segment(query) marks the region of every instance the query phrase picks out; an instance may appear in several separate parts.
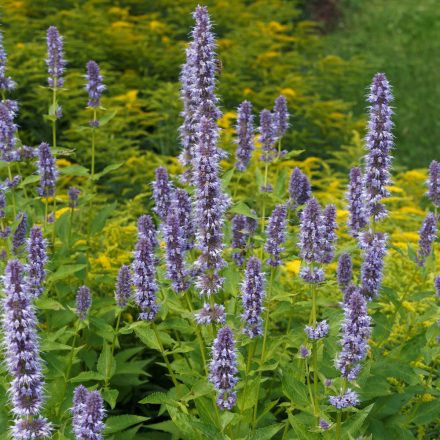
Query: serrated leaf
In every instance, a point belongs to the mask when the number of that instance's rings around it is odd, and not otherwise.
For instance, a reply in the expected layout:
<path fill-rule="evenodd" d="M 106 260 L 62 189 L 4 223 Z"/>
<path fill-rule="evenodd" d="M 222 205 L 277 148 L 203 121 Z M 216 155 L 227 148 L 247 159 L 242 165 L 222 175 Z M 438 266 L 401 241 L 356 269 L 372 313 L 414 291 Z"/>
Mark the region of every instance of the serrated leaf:
<path fill-rule="evenodd" d="M 147 347 L 160 351 L 160 346 L 154 331 L 152 329 L 143 327 L 135 327 L 135 332 L 138 337 Z"/>
<path fill-rule="evenodd" d="M 83 372 L 79 373 L 76 377 L 70 379 L 69 381 L 73 383 L 83 382 L 90 381 L 100 381 L 105 379 L 103 375 L 97 372 L 91 371 L 86 371 L 88 372 Z"/>
<path fill-rule="evenodd" d="M 254 434 L 249 438 L 252 440 L 264 440 L 273 438 L 284 426 L 285 425 L 280 423 L 257 429 Z"/>
<path fill-rule="evenodd" d="M 144 404 L 165 404 L 177 407 L 178 406 L 178 402 L 168 397 L 166 393 L 157 392 L 149 395 L 139 401 L 139 403 Z"/>
<path fill-rule="evenodd" d="M 310 406 L 310 402 L 309 399 L 306 385 L 298 380 L 294 378 L 287 373 L 283 375 L 282 381 L 283 389 L 284 394 L 293 402 L 303 408 L 306 408 Z"/>
<path fill-rule="evenodd" d="M 356 413 L 350 415 L 346 422 L 343 423 L 341 431 L 343 435 L 342 437 L 350 435 L 355 436 L 361 428 L 364 421 L 374 406 L 374 404 L 372 404 Z"/>
<path fill-rule="evenodd" d="M 59 267 L 57 271 L 49 276 L 48 279 L 51 282 L 59 280 L 64 279 L 84 269 L 87 266 L 84 264 L 74 264 L 70 265 L 64 265 Z"/>
<path fill-rule="evenodd" d="M 83 177 L 89 176 L 89 170 L 86 168 L 80 165 L 71 165 L 63 168 L 60 168 L 60 174 L 68 176 Z"/>
<path fill-rule="evenodd" d="M 106 402 L 110 405 L 111 409 L 114 409 L 116 405 L 117 398 L 119 394 L 119 391 L 115 389 L 111 389 L 105 388 L 102 392 L 103 397 Z"/>
<path fill-rule="evenodd" d="M 243 202 L 239 202 L 230 209 L 231 214 L 232 213 L 244 215 L 247 217 L 252 218 L 258 220 L 258 216 L 249 207 Z"/>
<path fill-rule="evenodd" d="M 115 203 L 106 206 L 100 210 L 94 218 L 91 224 L 90 230 L 92 234 L 96 234 L 101 232 L 103 229 L 108 218 L 113 212 L 115 209 L 117 204 Z"/>
<path fill-rule="evenodd" d="M 111 353 L 110 345 L 104 342 L 102 350 L 100 355 L 98 359 L 97 367 L 97 371 L 104 376 L 107 381 L 112 377 L 116 369 L 116 362 Z"/>
<path fill-rule="evenodd" d="M 99 119 L 99 125 L 100 127 L 105 125 L 109 122 L 116 116 L 117 112 L 116 110 L 106 114 Z"/>
<path fill-rule="evenodd" d="M 46 310 L 63 310 L 64 308 L 62 304 L 55 300 L 51 298 L 45 297 L 39 297 L 39 298 L 35 300 L 35 304 L 37 308 L 37 309 Z"/>
<path fill-rule="evenodd" d="M 17 187 L 21 189 L 30 184 L 32 184 L 40 181 L 40 176 L 38 175 L 30 175 L 23 179 Z"/>
<path fill-rule="evenodd" d="M 104 434 L 111 434 L 119 432 L 132 426 L 141 423 L 150 419 L 149 417 L 140 416 L 136 415 L 120 415 L 116 416 L 112 416 L 107 418 L 105 422 L 105 427 Z"/>

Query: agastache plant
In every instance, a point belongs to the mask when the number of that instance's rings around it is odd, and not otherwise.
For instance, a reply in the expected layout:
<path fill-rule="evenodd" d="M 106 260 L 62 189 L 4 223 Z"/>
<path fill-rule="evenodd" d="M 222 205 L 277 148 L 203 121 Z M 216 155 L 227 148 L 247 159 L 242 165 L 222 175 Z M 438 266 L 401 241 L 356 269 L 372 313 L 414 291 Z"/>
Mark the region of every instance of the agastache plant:
<path fill-rule="evenodd" d="M 281 254 L 284 249 L 284 243 L 286 238 L 287 218 L 287 207 L 284 203 L 275 207 L 269 220 L 266 233 L 267 238 L 266 239 L 265 249 L 269 256 L 266 262 L 269 266 L 276 267 L 282 265 Z"/>
<path fill-rule="evenodd" d="M 94 61 L 92 60 L 87 63 L 86 69 L 87 67 L 86 80 L 87 82 L 85 87 L 87 92 L 89 96 L 88 106 L 95 109 L 101 106 L 100 100 L 103 92 L 106 88 L 103 82 L 103 76 L 101 75 L 99 65 Z"/>
<path fill-rule="evenodd" d="M 172 186 L 170 182 L 167 170 L 163 167 L 158 167 L 155 171 L 156 179 L 153 183 L 153 196 L 155 203 L 154 210 L 159 217 L 164 221 L 166 220 L 168 211 L 169 210 L 172 198 Z"/>
<path fill-rule="evenodd" d="M 15 82 L 11 78 L 6 75 L 7 56 L 3 43 L 3 35 L 0 31 L 0 91 L 9 91 L 13 90 L 16 86 Z"/>
<path fill-rule="evenodd" d="M 337 222 L 336 224 L 336 208 L 332 203 L 326 206 L 323 212 L 323 223 L 324 227 L 323 242 L 323 254 L 320 260 L 321 263 L 325 264 L 329 264 L 333 260 L 335 247 Z"/>
<path fill-rule="evenodd" d="M 429 177 L 427 181 L 428 188 L 428 192 L 427 194 L 434 206 L 439 207 L 440 205 L 440 163 L 434 160 L 430 163 L 429 172 Z"/>
<path fill-rule="evenodd" d="M 276 140 L 274 131 L 273 120 L 273 116 L 270 110 L 265 109 L 260 112 L 260 125 L 258 129 L 259 133 L 259 142 L 261 143 L 262 153 L 260 157 L 262 161 L 267 163 L 272 162 L 275 158 L 277 152 L 274 146 Z"/>
<path fill-rule="evenodd" d="M 18 106 L 16 102 L 11 100 L 2 100 L 0 103 L 0 160 L 7 162 L 11 162 L 18 159 L 19 157 L 16 147 L 16 136 L 17 126 L 14 121 L 18 111 Z"/>
<path fill-rule="evenodd" d="M 177 211 L 180 226 L 183 232 L 184 248 L 186 250 L 191 250 L 194 245 L 194 240 L 195 230 L 193 214 L 192 201 L 191 197 L 188 192 L 183 189 L 177 188 L 174 192 L 174 207 Z"/>
<path fill-rule="evenodd" d="M 48 69 L 48 85 L 52 88 L 63 87 L 64 83 L 63 76 L 66 64 L 63 52 L 63 37 L 59 33 L 58 29 L 54 26 L 50 26 L 47 31 L 47 57 L 46 62 Z"/>
<path fill-rule="evenodd" d="M 30 232 L 29 238 L 27 242 L 27 266 L 26 266 L 28 290 L 31 297 L 37 298 L 44 292 L 44 283 L 46 275 L 46 271 L 45 266 L 48 260 L 47 253 L 47 242 L 43 235 L 41 227 L 37 226 L 33 226 Z"/>
<path fill-rule="evenodd" d="M 138 231 L 138 237 L 145 236 L 149 240 L 151 247 L 153 254 L 159 245 L 157 237 L 157 232 L 156 227 L 150 215 L 143 215 L 139 217 L 137 225 Z"/>
<path fill-rule="evenodd" d="M 285 134 L 289 126 L 289 115 L 287 106 L 287 102 L 286 98 L 281 94 L 275 101 L 273 112 L 273 121 L 272 119 L 273 127 L 273 132 L 276 140 L 280 140 Z"/>
<path fill-rule="evenodd" d="M 130 267 L 126 265 L 122 265 L 118 273 L 115 291 L 115 296 L 116 302 L 119 308 L 123 309 L 127 306 L 132 294 L 132 279 L 130 269 Z"/>
<path fill-rule="evenodd" d="M 25 243 L 26 239 L 28 224 L 28 218 L 26 213 L 20 212 L 17 216 L 17 220 L 20 219 L 20 220 L 14 233 L 12 243 L 12 249 L 14 254 L 17 255 L 22 247 Z"/>
<path fill-rule="evenodd" d="M 248 101 L 243 101 L 240 105 L 237 110 L 236 139 L 235 141 L 237 145 L 236 154 L 236 161 L 235 165 L 238 171 L 244 171 L 248 166 L 253 152 L 255 148 L 254 141 L 254 127 L 253 123 L 254 117 L 252 113 L 252 104 Z"/>
<path fill-rule="evenodd" d="M 289 209 L 296 209 L 300 205 L 305 204 L 311 197 L 311 187 L 310 182 L 307 176 L 297 167 L 295 167 L 292 172 L 290 176 L 289 185 Z"/>
<path fill-rule="evenodd" d="M 231 244 L 234 249 L 232 256 L 237 266 L 242 266 L 244 262 L 245 258 L 246 251 L 251 237 L 255 231 L 257 225 L 255 220 L 246 216 L 240 214 L 236 215 L 232 218 L 232 244 Z"/>
<path fill-rule="evenodd" d="M 392 130 L 393 124 L 391 118 L 393 112 L 390 105 L 393 98 L 391 92 L 391 88 L 385 74 L 379 73 L 374 76 L 368 97 L 369 107 L 369 115 L 368 132 L 366 138 L 366 148 L 368 152 L 365 158 L 364 193 L 364 197 L 367 216 L 374 221 L 380 220 L 388 214 L 382 200 L 389 196 L 389 191 L 386 187 L 391 184 L 390 174 L 391 160 L 391 151 L 393 147 L 393 139 Z"/>
<path fill-rule="evenodd" d="M 352 273 L 352 259 L 348 253 L 344 253 L 339 256 L 337 271 L 337 279 L 340 289 L 344 291 L 346 287 L 349 286 L 352 281 L 353 274 Z"/>
<path fill-rule="evenodd" d="M 49 146 L 46 142 L 42 142 L 39 147 L 38 173 L 40 177 L 40 186 L 38 191 L 40 196 L 46 198 L 50 197 L 55 195 L 55 190 L 57 175 L 56 163 Z"/>
<path fill-rule="evenodd" d="M 353 237 L 357 237 L 358 235 L 367 224 L 368 220 L 364 203 L 363 186 L 363 179 L 361 169 L 358 167 L 353 167 L 350 171 L 348 189 L 346 196 L 348 203 L 348 222 L 347 222 L 350 233 Z"/>
<path fill-rule="evenodd" d="M 419 233 L 419 247 L 417 255 L 417 263 L 419 266 L 423 266 L 427 258 L 431 254 L 433 245 L 437 235 L 437 220 L 435 216 L 432 212 L 429 212 L 424 220 L 424 221 Z"/>
<path fill-rule="evenodd" d="M 43 390 L 44 386 L 37 331 L 37 320 L 24 277 L 24 266 L 17 260 L 12 260 L 7 263 L 3 280 L 5 297 L 2 301 L 3 314 L 2 312 L 3 340 L 5 354 L 6 366 L 11 378 L 9 393 L 12 410 L 15 417 L 15 423 L 12 429 L 13 439 L 44 439 L 50 437 L 52 428 L 49 422 L 44 418 L 40 416 L 43 406 Z"/>
<path fill-rule="evenodd" d="M 90 289 L 84 285 L 78 289 L 76 296 L 76 312 L 80 320 L 83 321 L 86 319 L 92 302 Z"/>

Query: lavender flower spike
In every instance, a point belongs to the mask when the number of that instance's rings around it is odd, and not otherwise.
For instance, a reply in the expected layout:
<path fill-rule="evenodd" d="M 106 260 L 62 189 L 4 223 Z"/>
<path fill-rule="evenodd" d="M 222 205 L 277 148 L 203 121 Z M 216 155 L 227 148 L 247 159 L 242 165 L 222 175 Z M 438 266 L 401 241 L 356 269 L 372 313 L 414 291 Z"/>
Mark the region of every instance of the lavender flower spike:
<path fill-rule="evenodd" d="M 17 226 L 17 227 L 13 236 L 13 254 L 17 255 L 21 247 L 25 244 L 26 240 L 27 231 L 28 225 L 28 219 L 26 213 L 20 212 L 17 216 L 17 220 L 20 219 L 20 221 Z"/>
<path fill-rule="evenodd" d="M 434 285 L 437 296 L 438 297 L 440 298 L 440 275 L 437 275 L 435 276 Z"/>
<path fill-rule="evenodd" d="M 73 209 L 77 206 L 78 198 L 81 192 L 78 188 L 74 187 L 70 187 L 68 192 L 69 200 L 69 207 Z"/>
<path fill-rule="evenodd" d="M 315 327 L 306 325 L 305 328 L 305 332 L 308 338 L 308 339 L 313 340 L 315 341 L 323 338 L 327 336 L 330 328 L 329 325 L 326 320 L 317 323 Z"/>
<path fill-rule="evenodd" d="M 193 248 L 194 242 L 194 237 L 195 231 L 193 214 L 192 209 L 192 202 L 191 197 L 188 192 L 183 189 L 177 188 L 174 192 L 174 200 L 175 208 L 178 214 L 180 227 L 182 228 L 184 240 L 184 246 L 185 250 L 189 250 Z"/>
<path fill-rule="evenodd" d="M 286 98 L 281 94 L 275 101 L 273 112 L 273 131 L 276 139 L 279 140 L 284 136 L 289 126 L 288 119 L 289 119 L 289 115 L 287 106 L 287 102 Z"/>
<path fill-rule="evenodd" d="M 365 159 L 366 163 L 364 181 L 364 196 L 366 205 L 367 215 L 376 221 L 381 219 L 387 215 L 387 211 L 381 200 L 389 196 L 389 192 L 386 186 L 390 185 L 391 181 L 390 176 L 390 169 L 392 156 L 390 154 L 393 144 L 393 136 L 391 131 L 393 126 L 391 118 L 393 112 L 389 104 L 393 99 L 390 86 L 385 74 L 379 73 L 374 76 L 370 91 L 368 98 L 369 105 L 369 116 L 368 132 L 366 138 L 366 148 L 368 152 Z"/>
<path fill-rule="evenodd" d="M 46 142 L 40 143 L 39 150 L 38 173 L 40 176 L 40 187 L 38 191 L 40 196 L 47 198 L 55 195 L 55 190 L 57 175 L 56 163 L 49 146 Z"/>
<path fill-rule="evenodd" d="M 86 390 L 81 389 L 75 392 L 74 397 L 74 406 L 72 410 L 74 417 L 74 432 L 77 440 L 101 440 L 104 438 L 102 433 L 105 427 L 105 425 L 103 421 L 105 413 L 103 400 L 98 390 L 89 392 Z"/>
<path fill-rule="evenodd" d="M 76 312 L 80 320 L 83 321 L 87 318 L 88 313 L 91 306 L 91 294 L 90 289 L 86 286 L 82 286 L 77 290 L 76 301 Z"/>
<path fill-rule="evenodd" d="M 292 172 L 290 176 L 289 185 L 289 193 L 290 201 L 289 205 L 290 209 L 296 209 L 300 205 L 304 204 L 310 199 L 311 195 L 311 186 L 308 177 L 297 167 L 295 167 Z"/>
<path fill-rule="evenodd" d="M 138 218 L 137 226 L 138 230 L 138 237 L 145 236 L 150 242 L 152 249 L 153 253 L 159 245 L 157 238 L 157 233 L 156 228 L 151 216 L 147 215 L 143 215 Z"/>
<path fill-rule="evenodd" d="M 163 167 L 158 167 L 155 171 L 156 179 L 153 183 L 153 197 L 155 202 L 155 206 L 154 211 L 161 219 L 165 221 L 167 216 L 168 211 L 171 203 L 172 191 L 172 187 L 169 178 L 167 170 Z"/>
<path fill-rule="evenodd" d="M 245 278 L 241 288 L 242 294 L 243 311 L 242 318 L 245 324 L 243 332 L 251 338 L 253 338 L 262 334 L 262 321 L 261 314 L 263 310 L 263 302 L 265 294 L 264 285 L 264 274 L 262 271 L 260 260 L 256 257 L 251 257 L 248 261 L 245 272 Z"/>
<path fill-rule="evenodd" d="M 86 403 L 89 395 L 89 391 L 83 385 L 79 385 L 74 389 L 73 398 L 73 406 L 71 410 L 73 416 L 72 419 L 72 429 L 77 439 L 81 435 L 82 427 L 82 422 L 84 418 L 84 414 L 87 408 Z"/>
<path fill-rule="evenodd" d="M 47 33 L 47 56 L 46 63 L 48 67 L 48 86 L 54 88 L 63 87 L 64 81 L 62 76 L 64 72 L 66 64 L 63 53 L 63 37 L 59 35 L 58 29 L 54 26 L 49 26 Z"/>
<path fill-rule="evenodd" d="M 351 234 L 353 237 L 357 237 L 359 233 L 368 223 L 364 204 L 363 189 L 363 179 L 361 169 L 357 167 L 353 167 L 350 172 L 348 189 L 346 196 L 348 203 L 348 207 L 349 215 L 347 223 Z"/>
<path fill-rule="evenodd" d="M 431 212 L 429 212 L 426 217 L 420 230 L 419 235 L 419 248 L 417 256 L 417 262 L 419 266 L 423 266 L 425 262 L 427 257 L 431 254 L 433 244 L 436 238 L 437 233 L 436 216 Z"/>
<path fill-rule="evenodd" d="M 131 297 L 132 291 L 132 282 L 130 270 L 129 266 L 122 265 L 118 273 L 115 291 L 115 296 L 116 302 L 119 308 L 124 309 L 127 305 Z"/>
<path fill-rule="evenodd" d="M 240 171 L 244 171 L 248 167 L 252 153 L 255 149 L 254 140 L 254 132 L 253 121 L 254 117 L 252 113 L 252 104 L 248 101 L 243 101 L 237 109 L 237 122 L 236 129 L 237 137 L 236 141 L 237 145 L 236 156 L 236 168 Z"/>
<path fill-rule="evenodd" d="M 286 238 L 287 216 L 287 209 L 286 205 L 276 205 L 269 220 L 266 234 L 267 236 L 265 247 L 266 252 L 270 255 L 267 261 L 267 264 L 273 267 L 281 266 L 282 262 L 280 255 L 284 249 L 283 245 Z"/>
<path fill-rule="evenodd" d="M 274 146 L 275 140 L 275 135 L 273 129 L 273 115 L 269 110 L 265 109 L 260 112 L 259 140 L 262 146 L 262 151 L 261 160 L 265 162 L 272 162 L 276 156 L 277 152 Z"/>
<path fill-rule="evenodd" d="M 324 230 L 323 243 L 323 254 L 320 261 L 324 264 L 329 264 L 333 260 L 335 247 L 336 235 L 335 231 L 337 227 L 336 218 L 336 207 L 332 204 L 328 204 L 324 210 L 323 215 Z"/>
<path fill-rule="evenodd" d="M 370 317 L 368 316 L 366 300 L 357 288 L 351 294 L 344 306 L 344 320 L 342 326 L 342 334 L 341 343 L 342 349 L 336 360 L 336 365 L 343 377 L 351 381 L 356 379 L 360 371 L 360 362 L 364 360 L 367 354 L 368 346 L 368 339 L 370 335 Z"/>
<path fill-rule="evenodd" d="M 0 103 L 0 160 L 10 162 L 18 159 L 19 155 L 16 149 L 16 136 L 17 126 L 14 121 L 18 110 L 18 106 L 16 102 L 11 100 L 2 100 Z"/>
<path fill-rule="evenodd" d="M 336 396 L 329 396 L 329 403 L 333 406 L 338 410 L 342 410 L 348 408 L 357 406 L 359 403 L 359 399 L 357 393 L 348 388 L 345 393 L 341 390 L 340 394 Z"/>
<path fill-rule="evenodd" d="M 427 182 L 428 188 L 428 192 L 427 194 L 431 201 L 436 207 L 440 206 L 440 163 L 434 160 L 430 163 L 429 172 L 429 178 Z"/>
<path fill-rule="evenodd" d="M 337 271 L 337 280 L 342 291 L 351 283 L 352 279 L 352 259 L 348 253 L 344 253 L 339 256 Z"/>
<path fill-rule="evenodd" d="M 244 262 L 245 258 L 245 251 L 247 243 L 248 235 L 246 230 L 247 228 L 247 217 L 243 215 L 235 215 L 232 219 L 232 247 L 234 250 L 232 257 L 234 261 L 237 266 L 242 266 Z"/>
<path fill-rule="evenodd" d="M 236 394 L 233 390 L 238 380 L 235 375 L 238 373 L 237 366 L 235 345 L 233 333 L 229 327 L 225 326 L 219 330 L 213 344 L 212 351 L 212 359 L 210 363 L 210 370 L 209 379 L 216 389 L 218 393 L 217 401 L 217 405 L 222 409 L 232 410 L 236 403 Z"/>
<path fill-rule="evenodd" d="M 52 430 L 50 423 L 39 415 L 42 409 L 43 401 L 43 390 L 44 386 L 42 372 L 41 360 L 39 356 L 39 346 L 37 332 L 37 318 L 24 282 L 24 266 L 17 260 L 12 260 L 7 263 L 3 280 L 5 297 L 2 301 L 2 309 L 3 342 L 5 349 L 5 358 L 7 369 L 12 379 L 9 392 L 13 414 L 17 417 L 15 424 L 12 428 L 13 439 L 49 438 Z"/>
<path fill-rule="evenodd" d="M 3 43 L 3 35 L 0 31 L 0 90 L 5 91 L 9 91 L 15 88 L 16 84 L 10 77 L 6 76 L 6 71 L 7 55 Z"/>
<path fill-rule="evenodd" d="M 324 252 L 326 227 L 324 224 L 324 220 L 321 209 L 318 202 L 312 197 L 306 204 L 301 216 L 300 231 L 299 237 L 300 237 L 299 245 L 301 257 L 308 263 L 319 262 L 323 259 Z"/>
<path fill-rule="evenodd" d="M 219 324 L 224 324 L 226 320 L 225 309 L 223 305 L 214 304 L 212 305 L 205 303 L 203 307 L 199 312 L 195 314 L 196 323 L 200 325 Z"/>
<path fill-rule="evenodd" d="M 375 298 L 378 296 L 383 276 L 384 259 L 386 254 L 386 247 L 387 237 L 385 234 L 377 232 L 377 233 L 364 232 L 360 234 L 359 241 L 360 248 L 363 250 L 363 262 L 361 267 L 362 293 L 369 299 Z"/>
<path fill-rule="evenodd" d="M 28 277 L 27 278 L 28 290 L 31 297 L 37 298 L 43 293 L 46 274 L 45 266 L 47 262 L 47 244 L 46 240 L 43 236 L 41 227 L 37 226 L 33 226 L 30 232 L 30 236 L 27 242 L 28 262 L 26 269 Z"/>
<path fill-rule="evenodd" d="M 106 88 L 103 84 L 103 78 L 100 72 L 99 65 L 94 61 L 92 60 L 87 63 L 87 72 L 86 77 L 87 83 L 85 87 L 89 95 L 88 106 L 92 108 L 96 108 L 100 107 L 100 99 L 103 92 Z"/>

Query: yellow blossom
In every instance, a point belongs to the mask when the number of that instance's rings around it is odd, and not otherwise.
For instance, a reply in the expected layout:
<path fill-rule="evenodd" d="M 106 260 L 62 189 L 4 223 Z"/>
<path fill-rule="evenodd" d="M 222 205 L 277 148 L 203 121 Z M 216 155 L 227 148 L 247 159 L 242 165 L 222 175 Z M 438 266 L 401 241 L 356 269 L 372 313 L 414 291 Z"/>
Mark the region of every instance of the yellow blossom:
<path fill-rule="evenodd" d="M 293 261 L 286 262 L 284 266 L 287 271 L 295 274 L 299 274 L 300 270 L 301 262 L 301 260 L 291 260 Z"/>

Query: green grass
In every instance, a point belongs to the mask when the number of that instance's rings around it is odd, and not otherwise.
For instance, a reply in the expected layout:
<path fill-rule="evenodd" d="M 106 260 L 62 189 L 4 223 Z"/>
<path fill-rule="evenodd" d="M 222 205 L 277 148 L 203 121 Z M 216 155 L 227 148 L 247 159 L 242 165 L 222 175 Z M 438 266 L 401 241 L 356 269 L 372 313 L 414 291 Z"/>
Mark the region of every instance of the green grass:
<path fill-rule="evenodd" d="M 358 115 L 365 111 L 364 94 L 373 74 L 378 71 L 385 71 L 394 89 L 395 100 L 396 146 L 395 155 L 399 163 L 409 167 L 426 166 L 433 157 L 440 158 L 440 124 L 439 119 L 440 97 L 440 3 L 436 0 L 341 0 L 342 20 L 339 26 L 328 38 L 328 50 L 344 57 L 362 57 L 366 63 L 365 68 L 357 77 L 358 86 L 353 88 L 350 95 L 344 98 L 355 102 L 355 110 Z"/>

